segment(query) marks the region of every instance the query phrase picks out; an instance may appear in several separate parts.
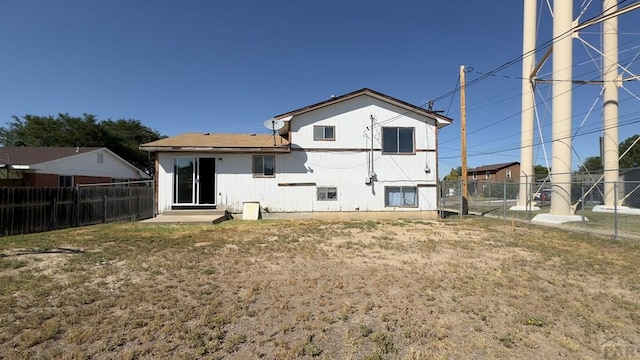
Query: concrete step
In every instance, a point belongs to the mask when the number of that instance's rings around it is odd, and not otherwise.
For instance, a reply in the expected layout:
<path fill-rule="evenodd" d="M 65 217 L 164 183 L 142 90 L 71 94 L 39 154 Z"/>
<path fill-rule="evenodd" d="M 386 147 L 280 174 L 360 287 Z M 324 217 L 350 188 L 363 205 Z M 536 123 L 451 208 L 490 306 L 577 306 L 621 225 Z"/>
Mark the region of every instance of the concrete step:
<path fill-rule="evenodd" d="M 227 210 L 221 209 L 180 209 L 178 210 L 166 210 L 162 212 L 162 215 L 179 215 L 183 216 L 200 215 L 214 215 L 212 216 L 218 215 L 225 214 Z"/>
<path fill-rule="evenodd" d="M 141 221 L 142 223 L 151 224 L 216 224 L 233 218 L 230 213 L 224 210 L 173 210 L 169 211 L 166 211 L 153 218 Z"/>

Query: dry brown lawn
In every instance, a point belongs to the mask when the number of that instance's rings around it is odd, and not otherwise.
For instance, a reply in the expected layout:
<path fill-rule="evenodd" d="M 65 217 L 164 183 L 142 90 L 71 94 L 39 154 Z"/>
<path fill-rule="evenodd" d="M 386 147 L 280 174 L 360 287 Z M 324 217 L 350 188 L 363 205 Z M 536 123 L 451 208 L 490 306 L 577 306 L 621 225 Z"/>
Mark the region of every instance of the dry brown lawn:
<path fill-rule="evenodd" d="M 636 242 L 612 240 L 490 219 L 470 219 L 449 221 L 362 221 L 340 222 L 293 220 L 249 222 L 233 221 L 214 226 L 152 226 L 136 224 L 112 224 L 0 239 L 0 359 L 132 359 L 136 358 L 287 359 L 371 359 L 618 358 L 640 356 L 640 245 Z"/>

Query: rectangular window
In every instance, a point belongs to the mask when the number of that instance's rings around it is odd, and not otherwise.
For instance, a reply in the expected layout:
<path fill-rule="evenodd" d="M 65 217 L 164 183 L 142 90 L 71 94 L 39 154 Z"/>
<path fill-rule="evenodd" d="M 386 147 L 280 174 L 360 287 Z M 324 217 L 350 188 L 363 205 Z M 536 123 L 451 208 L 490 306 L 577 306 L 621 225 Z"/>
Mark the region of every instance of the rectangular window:
<path fill-rule="evenodd" d="M 417 187 L 385 187 L 385 207 L 417 207 L 418 205 Z"/>
<path fill-rule="evenodd" d="M 320 201 L 337 201 L 337 188 L 335 187 L 318 187 L 317 190 L 317 200 Z"/>
<path fill-rule="evenodd" d="M 58 187 L 72 187 L 73 185 L 73 176 L 71 176 L 59 175 L 58 183 Z"/>
<path fill-rule="evenodd" d="M 254 155 L 253 158 L 253 177 L 275 177 L 275 155 Z"/>
<path fill-rule="evenodd" d="M 511 170 L 506 170 L 506 178 L 510 178 L 512 177 L 512 173 Z"/>
<path fill-rule="evenodd" d="M 412 154 L 415 152 L 414 143 L 414 127 L 382 127 L 382 149 L 383 153 L 392 154 Z"/>
<path fill-rule="evenodd" d="M 102 152 L 98 152 L 97 155 L 97 162 L 98 164 L 102 164 L 104 161 L 104 154 Z"/>
<path fill-rule="evenodd" d="M 314 126 L 313 130 L 314 134 L 314 140 L 318 140 L 331 141 L 335 140 L 335 126 Z"/>
<path fill-rule="evenodd" d="M 491 174 L 490 171 L 486 171 L 485 173 L 485 177 L 486 179 L 490 179 L 491 178 Z"/>
<path fill-rule="evenodd" d="M 477 179 L 477 173 L 473 172 L 475 173 L 472 173 L 472 177 L 473 179 Z"/>

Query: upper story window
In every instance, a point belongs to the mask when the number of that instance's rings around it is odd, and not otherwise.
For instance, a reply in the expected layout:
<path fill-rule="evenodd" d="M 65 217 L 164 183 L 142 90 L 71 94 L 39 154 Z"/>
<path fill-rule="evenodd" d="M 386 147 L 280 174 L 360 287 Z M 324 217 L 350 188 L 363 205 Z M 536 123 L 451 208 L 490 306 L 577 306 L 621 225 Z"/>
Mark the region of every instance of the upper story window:
<path fill-rule="evenodd" d="M 335 140 L 335 126 L 314 126 L 313 129 L 314 140 L 318 140 L 331 141 Z"/>
<path fill-rule="evenodd" d="M 512 178 L 512 174 L 511 170 L 506 170 L 506 178 Z"/>
<path fill-rule="evenodd" d="M 485 173 L 485 177 L 486 179 L 490 179 L 491 177 L 491 173 L 490 171 L 486 171 Z"/>
<path fill-rule="evenodd" d="M 73 185 L 73 176 L 61 175 L 59 175 L 58 180 L 58 187 L 72 187 Z"/>
<path fill-rule="evenodd" d="M 472 174 L 472 178 L 475 179 L 477 179 L 477 173 L 473 172 Z"/>
<path fill-rule="evenodd" d="M 104 154 L 102 152 L 98 152 L 97 155 L 97 162 L 98 164 L 102 164 L 104 161 Z"/>
<path fill-rule="evenodd" d="M 253 155 L 253 177 L 275 177 L 275 155 Z"/>
<path fill-rule="evenodd" d="M 415 152 L 414 141 L 414 127 L 382 127 L 382 152 L 389 154 L 412 154 Z"/>

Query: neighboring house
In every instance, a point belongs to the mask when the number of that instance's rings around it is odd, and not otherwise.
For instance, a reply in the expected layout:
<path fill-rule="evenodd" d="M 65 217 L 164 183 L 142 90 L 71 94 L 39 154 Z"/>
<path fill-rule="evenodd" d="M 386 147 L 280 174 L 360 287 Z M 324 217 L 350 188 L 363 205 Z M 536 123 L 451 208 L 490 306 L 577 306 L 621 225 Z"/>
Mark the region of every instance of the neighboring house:
<path fill-rule="evenodd" d="M 508 163 L 485 165 L 467 170 L 467 177 L 468 181 L 475 180 L 485 182 L 504 182 L 505 180 L 519 182 L 520 162 L 510 162 Z"/>
<path fill-rule="evenodd" d="M 83 184 L 105 183 L 144 179 L 150 179 L 149 175 L 138 169 L 105 147 L 0 147 L 0 186 L 56 187 L 68 187 Z"/>
<path fill-rule="evenodd" d="M 507 162 L 509 163 L 504 163 L 485 165 L 467 170 L 468 191 L 473 194 L 477 194 L 483 191 L 488 183 L 503 183 L 506 181 L 508 182 L 519 183 L 520 166 L 520 162 Z"/>
<path fill-rule="evenodd" d="M 144 144 L 141 149 L 156 153 L 156 172 L 158 211 L 186 208 L 224 208 L 232 212 L 241 212 L 244 202 L 259 202 L 263 210 L 272 212 L 377 211 L 431 211 L 435 214 L 437 207 L 437 147 L 438 129 L 451 123 L 449 118 L 366 88 L 276 116 L 284 125 L 277 135 L 194 133 L 180 135 Z"/>

